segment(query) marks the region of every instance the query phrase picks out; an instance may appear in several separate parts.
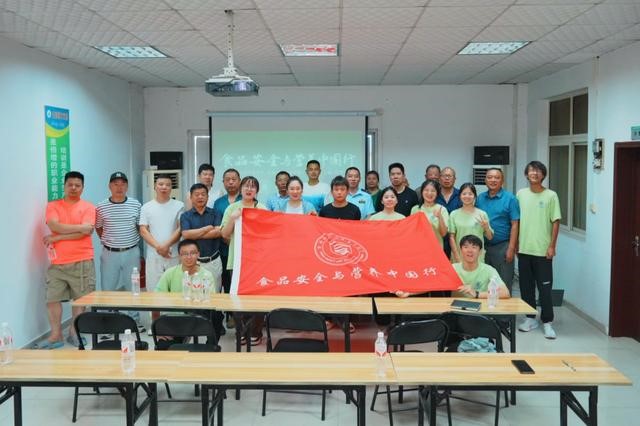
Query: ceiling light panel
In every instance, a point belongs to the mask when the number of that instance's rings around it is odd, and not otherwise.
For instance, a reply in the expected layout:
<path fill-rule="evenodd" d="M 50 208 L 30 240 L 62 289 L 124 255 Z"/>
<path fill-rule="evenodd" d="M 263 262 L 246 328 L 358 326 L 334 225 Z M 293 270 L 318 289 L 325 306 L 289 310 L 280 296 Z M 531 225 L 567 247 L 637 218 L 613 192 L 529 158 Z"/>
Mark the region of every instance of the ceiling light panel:
<path fill-rule="evenodd" d="M 499 55 L 510 54 L 520 49 L 528 44 L 528 41 L 512 41 L 510 42 L 470 42 L 457 54 L 462 55 Z"/>
<path fill-rule="evenodd" d="M 97 49 L 117 58 L 166 58 L 166 55 L 150 46 L 93 46 Z"/>

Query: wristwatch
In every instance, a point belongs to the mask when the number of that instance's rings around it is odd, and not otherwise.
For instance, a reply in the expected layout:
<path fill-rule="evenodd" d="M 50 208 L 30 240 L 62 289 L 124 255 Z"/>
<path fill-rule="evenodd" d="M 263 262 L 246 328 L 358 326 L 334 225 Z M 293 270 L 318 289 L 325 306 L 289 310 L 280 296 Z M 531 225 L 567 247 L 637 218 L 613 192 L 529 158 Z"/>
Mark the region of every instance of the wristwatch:
<path fill-rule="evenodd" d="M 480 291 L 476 290 L 475 297 L 476 299 L 479 298 L 479 292 Z"/>

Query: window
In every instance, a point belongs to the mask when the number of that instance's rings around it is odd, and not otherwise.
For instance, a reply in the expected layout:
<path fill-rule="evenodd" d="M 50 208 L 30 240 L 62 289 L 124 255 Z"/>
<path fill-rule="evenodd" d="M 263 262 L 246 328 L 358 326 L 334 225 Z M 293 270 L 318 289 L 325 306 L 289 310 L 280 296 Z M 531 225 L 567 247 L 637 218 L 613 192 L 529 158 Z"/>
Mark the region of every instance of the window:
<path fill-rule="evenodd" d="M 587 142 L 588 104 L 588 93 L 583 93 L 551 101 L 549 111 L 549 170 L 548 177 L 549 187 L 558 194 L 562 215 L 561 225 L 567 230 L 581 232 L 586 231 L 587 187 L 588 155 Z"/>

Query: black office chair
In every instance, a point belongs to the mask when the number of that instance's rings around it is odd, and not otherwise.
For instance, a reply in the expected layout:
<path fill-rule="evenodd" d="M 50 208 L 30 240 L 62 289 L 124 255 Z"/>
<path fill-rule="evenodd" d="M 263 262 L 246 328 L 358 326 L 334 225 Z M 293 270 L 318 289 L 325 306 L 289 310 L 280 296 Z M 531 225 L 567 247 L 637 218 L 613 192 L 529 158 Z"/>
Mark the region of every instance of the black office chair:
<path fill-rule="evenodd" d="M 387 334 L 387 344 L 393 351 L 408 352 L 422 352 L 419 350 L 407 350 L 406 346 L 436 342 L 438 352 L 442 352 L 448 335 L 448 328 L 446 323 L 439 319 L 426 319 L 428 320 L 410 321 L 406 321 L 391 327 Z M 398 393 L 399 397 L 399 402 L 402 403 L 403 392 L 418 390 L 417 388 L 411 389 L 405 389 L 401 386 L 396 390 L 391 390 L 391 386 L 386 386 L 386 391 L 379 391 L 379 385 L 376 385 L 370 408 L 373 412 L 377 396 L 382 393 L 386 393 L 387 399 L 388 413 L 390 426 L 393 426 L 393 411 L 405 411 L 410 409 L 396 410 L 392 410 L 391 393 Z M 451 425 L 451 416 L 448 398 L 448 394 L 444 393 L 447 403 L 447 410 L 449 425 Z"/>
<path fill-rule="evenodd" d="M 267 352 L 329 352 L 329 346 L 328 335 L 325 320 L 323 316 L 312 311 L 307 310 L 287 309 L 275 309 L 266 315 Z M 284 330 L 318 334 L 318 337 L 313 336 L 283 337 L 278 339 L 274 345 L 272 330 Z M 322 390 L 322 407 L 321 420 L 325 421 L 326 390 Z M 262 413 L 263 417 L 266 413 L 266 400 L 267 390 L 263 390 Z M 310 393 L 301 391 L 295 393 Z"/>
<path fill-rule="evenodd" d="M 448 312 L 441 315 L 442 320 L 447 323 L 450 332 L 448 341 L 446 345 L 448 349 L 457 350 L 457 346 L 464 340 L 468 338 L 476 338 L 480 337 L 489 339 L 490 342 L 494 344 L 497 353 L 503 353 L 502 334 L 500 327 L 494 319 L 478 314 L 455 312 Z M 495 417 L 494 422 L 495 426 L 499 425 L 500 395 L 500 391 L 496 391 L 496 396 L 495 405 L 469 399 L 457 396 L 451 395 L 451 398 L 453 398 L 488 406 L 495 407 Z M 505 391 L 505 407 L 509 406 L 507 391 Z"/>
<path fill-rule="evenodd" d="M 92 346 L 92 350 L 121 350 L 120 335 L 124 334 L 125 330 L 128 329 L 136 336 L 136 350 L 147 350 L 148 346 L 147 342 L 142 341 L 135 320 L 126 314 L 117 312 L 84 312 L 77 316 L 74 321 L 74 327 L 79 343 L 78 350 L 85 350 L 85 346 L 81 334 L 88 334 L 92 335 L 92 340 L 97 342 L 98 335 L 105 334 L 112 335 L 112 339 L 101 341 Z M 99 387 L 94 387 L 93 392 L 87 393 L 83 393 L 79 392 L 79 387 L 75 387 L 73 409 L 72 422 L 76 423 L 77 417 L 77 413 L 78 399 L 80 395 L 124 395 L 124 389 L 118 388 L 118 393 L 101 393 Z M 146 384 L 136 384 L 135 389 L 142 387 L 149 396 L 150 391 Z"/>
<path fill-rule="evenodd" d="M 183 315 L 163 315 L 153 321 L 151 326 L 155 350 L 178 350 L 194 352 L 221 352 L 221 347 L 217 344 L 218 340 L 214 326 L 210 320 L 199 315 L 191 314 L 185 314 Z M 168 384 L 165 383 L 168 398 L 173 398 Z M 199 388 L 197 384 L 194 389 L 197 397 L 199 394 Z M 193 339 L 191 343 L 185 343 L 189 337 Z M 203 336 L 206 340 L 202 343 L 198 340 Z M 162 335 L 163 339 L 159 338 Z"/>

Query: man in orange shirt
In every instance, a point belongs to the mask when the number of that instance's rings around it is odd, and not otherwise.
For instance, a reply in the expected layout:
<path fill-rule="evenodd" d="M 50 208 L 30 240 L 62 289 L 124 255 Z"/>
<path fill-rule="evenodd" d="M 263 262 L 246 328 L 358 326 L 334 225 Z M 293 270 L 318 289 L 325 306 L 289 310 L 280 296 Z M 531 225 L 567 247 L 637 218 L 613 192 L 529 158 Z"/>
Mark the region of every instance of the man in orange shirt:
<path fill-rule="evenodd" d="M 51 328 L 51 336 L 38 348 L 47 349 L 55 349 L 63 346 L 64 342 L 61 324 L 62 310 L 62 302 L 76 299 L 95 290 L 95 281 L 94 250 L 92 245 L 91 236 L 95 226 L 95 206 L 81 199 L 84 186 L 84 176 L 75 170 L 65 174 L 64 183 L 64 198 L 49 202 L 46 209 L 46 223 L 52 233 L 43 237 L 43 242 L 49 249 L 51 263 L 46 274 L 46 295 L 48 315 Z M 67 341 L 73 345 L 79 345 L 72 324 Z M 73 319 L 84 310 L 80 307 L 72 307 Z"/>

